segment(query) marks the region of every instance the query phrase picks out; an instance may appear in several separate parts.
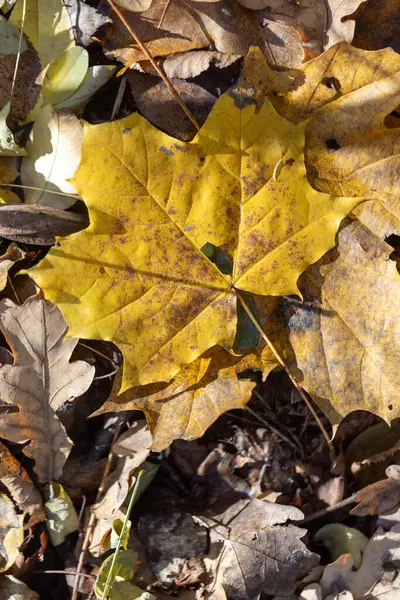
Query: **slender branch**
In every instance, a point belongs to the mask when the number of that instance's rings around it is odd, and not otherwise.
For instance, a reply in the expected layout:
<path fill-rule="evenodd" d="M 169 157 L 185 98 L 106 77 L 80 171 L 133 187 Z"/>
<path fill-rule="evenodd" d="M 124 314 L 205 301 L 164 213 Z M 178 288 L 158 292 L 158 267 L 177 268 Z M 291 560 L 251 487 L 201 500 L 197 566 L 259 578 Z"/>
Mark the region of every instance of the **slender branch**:
<path fill-rule="evenodd" d="M 2 183 L 1 182 L 0 187 L 12 187 L 24 189 L 28 189 L 37 191 L 46 192 L 56 195 L 74 198 L 76 199 L 80 199 L 80 196 L 76 194 L 71 193 L 59 192 L 52 190 L 46 190 L 48 189 L 33 186 L 21 185 L 12 183 L 6 184 L 7 183 Z"/>
<path fill-rule="evenodd" d="M 171 0 L 167 0 L 167 1 L 164 7 L 161 17 L 157 26 L 158 30 L 162 25 L 167 12 L 171 2 Z"/>
<path fill-rule="evenodd" d="M 200 130 L 200 126 L 198 122 L 181 98 L 173 85 L 169 79 L 159 66 L 136 32 L 133 29 L 126 19 L 122 12 L 115 4 L 112 0 L 107 0 L 108 3 L 124 25 L 127 30 L 133 38 L 163 81 L 177 101 L 186 115 L 198 131 Z"/>
<path fill-rule="evenodd" d="M 237 289 L 236 291 L 237 297 L 247 314 L 274 355 L 279 364 L 283 367 L 301 397 L 310 411 L 319 427 L 327 443 L 330 452 L 331 460 L 333 461 L 335 457 L 335 451 L 329 435 L 301 385 L 292 373 L 280 355 L 278 351 L 266 334 L 260 325 L 241 295 Z"/>

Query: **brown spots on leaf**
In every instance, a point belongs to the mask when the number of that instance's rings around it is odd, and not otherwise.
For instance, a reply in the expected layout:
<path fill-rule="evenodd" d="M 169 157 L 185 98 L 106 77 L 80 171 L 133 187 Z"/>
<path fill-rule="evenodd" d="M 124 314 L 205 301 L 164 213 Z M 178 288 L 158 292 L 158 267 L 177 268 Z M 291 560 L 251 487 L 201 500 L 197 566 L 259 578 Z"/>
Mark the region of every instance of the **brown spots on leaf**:
<path fill-rule="evenodd" d="M 105 269 L 104 267 L 100 267 L 99 270 L 100 274 L 105 274 Z"/>
<path fill-rule="evenodd" d="M 167 148 L 166 147 L 162 145 L 159 149 L 161 152 L 168 156 L 173 156 L 174 154 L 172 150 Z"/>

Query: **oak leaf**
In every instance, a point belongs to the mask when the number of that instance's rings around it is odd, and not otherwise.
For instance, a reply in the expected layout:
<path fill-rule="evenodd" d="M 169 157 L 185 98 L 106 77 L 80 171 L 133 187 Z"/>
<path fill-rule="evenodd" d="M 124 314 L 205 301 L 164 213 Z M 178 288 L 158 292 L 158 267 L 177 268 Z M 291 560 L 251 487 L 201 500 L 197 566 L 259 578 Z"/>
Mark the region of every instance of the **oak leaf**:
<path fill-rule="evenodd" d="M 209 510 L 210 514 L 201 517 L 210 526 L 211 542 L 222 542 L 220 554 L 210 565 L 210 570 L 213 574 L 213 579 L 207 589 L 209 599 L 230 598 L 237 600 L 254 600 L 264 591 L 274 595 L 288 596 L 294 591 L 297 581 L 319 562 L 319 557 L 308 550 L 301 540 L 307 531 L 287 522 L 301 520 L 303 516 L 302 512 L 294 507 L 264 502 L 260 500 L 239 499 L 222 512 Z"/>
<path fill-rule="evenodd" d="M 89 208 L 91 223 L 86 230 L 61 242 L 31 274 L 49 298 L 60 306 L 74 336 L 112 340 L 119 346 L 125 357 L 122 391 L 136 385 L 171 380 L 184 364 L 190 363 L 214 345 L 232 348 L 236 327 L 236 289 L 262 295 L 283 295 L 297 293 L 297 279 L 307 266 L 317 260 L 334 245 L 336 232 L 343 217 L 358 203 L 359 199 L 333 196 L 316 191 L 308 183 L 303 158 L 305 123 L 294 125 L 278 115 L 267 98 L 262 106 L 244 101 L 239 90 L 224 94 L 217 102 L 201 130 L 191 143 L 182 143 L 157 130 L 137 113 L 123 120 L 94 126 L 86 124 L 81 162 L 72 183 Z M 207 243 L 212 243 L 234 258 L 233 276 L 223 274 L 204 255 L 201 249 Z M 263 67 L 262 56 L 254 51 L 255 63 Z"/>
<path fill-rule="evenodd" d="M 314 279 L 317 283 L 322 276 L 322 286 L 318 285 L 307 299 L 311 305 L 300 307 L 289 319 L 290 340 L 296 355 L 297 363 L 304 376 L 303 386 L 314 396 L 333 424 L 337 424 L 345 415 L 355 410 L 367 410 L 380 416 L 388 422 L 400 416 L 398 399 L 400 347 L 399 324 L 398 316 L 400 308 L 400 279 L 395 262 L 389 259 L 393 248 L 372 234 L 361 223 L 352 223 L 339 234 L 338 258 L 326 266 L 320 268 Z M 307 289 L 312 291 L 313 285 L 308 282 Z"/>
<path fill-rule="evenodd" d="M 8 570 L 14 563 L 19 553 L 19 549 L 24 539 L 24 529 L 23 525 L 24 515 L 22 514 L 18 515 L 15 509 L 13 502 L 4 494 L 0 494 L 0 574 Z"/>
<path fill-rule="evenodd" d="M 0 301 L 0 327 L 8 342 L 14 355 L 14 364 L 5 364 L 0 367 L 0 399 L 5 405 L 18 406 L 19 412 L 0 415 L 0 436 L 16 443 L 31 442 L 23 447 L 24 454 L 35 460 L 35 471 L 40 481 L 51 481 L 60 477 L 63 466 L 71 448 L 72 444 L 56 414 L 57 409 L 65 402 L 74 398 L 85 392 L 93 379 L 94 368 L 82 361 L 68 362 L 77 343 L 76 339 L 63 340 L 67 330 L 67 326 L 59 310 L 48 301 L 34 297 L 19 306 L 7 299 Z"/>
<path fill-rule="evenodd" d="M 243 357 L 231 355 L 221 347 L 215 347 L 182 369 L 169 384 L 152 384 L 132 388 L 123 394 L 117 395 L 121 385 L 121 377 L 116 377 L 111 397 L 94 415 L 123 410 L 143 410 L 153 436 L 152 447 L 153 451 L 160 451 L 166 448 L 176 439 L 192 439 L 200 437 L 219 416 L 228 410 L 243 408 L 250 399 L 255 383 L 237 377 L 238 372 L 248 369 L 262 369 L 264 378 L 278 364 L 270 352 L 264 350 L 264 355 L 258 356 L 254 353 Z"/>

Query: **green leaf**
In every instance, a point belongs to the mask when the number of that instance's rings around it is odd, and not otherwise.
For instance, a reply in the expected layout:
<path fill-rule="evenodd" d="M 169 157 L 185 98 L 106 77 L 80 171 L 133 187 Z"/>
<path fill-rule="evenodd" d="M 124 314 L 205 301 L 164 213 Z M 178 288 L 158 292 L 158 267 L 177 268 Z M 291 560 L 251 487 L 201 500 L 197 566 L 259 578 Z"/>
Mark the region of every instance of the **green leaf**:
<path fill-rule="evenodd" d="M 138 554 L 133 551 L 124 549 L 119 551 L 114 567 L 112 581 L 111 579 L 112 590 L 116 582 L 125 581 L 129 581 L 134 575 Z M 104 560 L 98 573 L 95 585 L 95 593 L 97 598 L 101 600 L 107 580 L 108 575 L 113 561 L 114 553 Z"/>
<path fill-rule="evenodd" d="M 48 484 L 45 489 L 45 495 L 48 499 L 44 505 L 47 518 L 47 527 L 50 538 L 55 547 L 63 543 L 67 535 L 77 530 L 79 526 L 79 521 L 78 516 L 70 498 L 62 486 L 58 483 L 52 483 L 53 493 L 53 498 L 49 497 L 51 488 Z"/>
<path fill-rule="evenodd" d="M 362 561 L 362 554 L 369 540 L 363 533 L 356 529 L 337 523 L 331 523 L 319 529 L 315 536 L 315 542 L 321 542 L 328 549 L 331 555 L 332 562 L 336 561 L 342 554 L 350 553 L 353 556 L 355 568 L 359 568 Z"/>

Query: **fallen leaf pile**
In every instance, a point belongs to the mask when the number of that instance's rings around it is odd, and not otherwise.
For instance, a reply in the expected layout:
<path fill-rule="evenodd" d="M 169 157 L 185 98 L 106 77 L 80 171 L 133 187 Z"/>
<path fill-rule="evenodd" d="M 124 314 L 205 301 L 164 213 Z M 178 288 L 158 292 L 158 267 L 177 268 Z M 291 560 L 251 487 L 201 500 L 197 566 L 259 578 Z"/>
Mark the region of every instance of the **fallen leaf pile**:
<path fill-rule="evenodd" d="M 397 600 L 399 596 L 399 455 L 400 223 L 400 79 L 398 0 L 299 0 L 108 0 L 92 6 L 82 0 L 0 0 L 0 596 L 6 600 L 84 598 L 161 600 L 168 595 L 189 600 L 255 600 L 264 595 L 295 600 Z"/>

